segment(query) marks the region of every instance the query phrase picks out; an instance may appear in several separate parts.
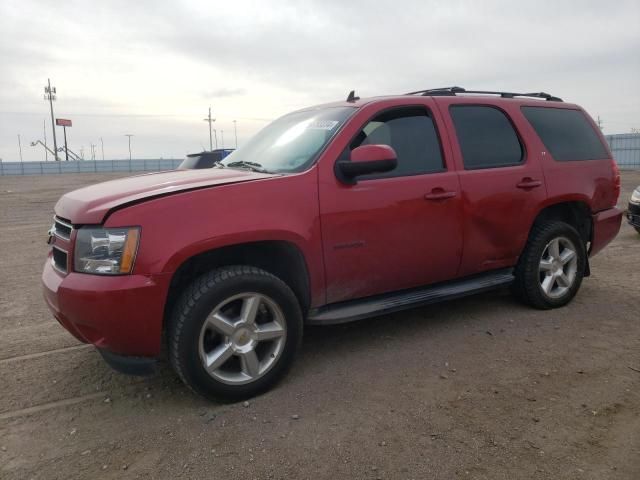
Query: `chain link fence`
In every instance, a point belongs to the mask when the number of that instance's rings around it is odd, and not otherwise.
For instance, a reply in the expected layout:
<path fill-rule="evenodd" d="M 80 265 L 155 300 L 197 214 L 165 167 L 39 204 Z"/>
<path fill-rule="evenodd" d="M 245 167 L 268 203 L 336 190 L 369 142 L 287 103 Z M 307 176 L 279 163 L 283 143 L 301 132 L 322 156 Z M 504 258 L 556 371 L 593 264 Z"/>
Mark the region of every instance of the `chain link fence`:
<path fill-rule="evenodd" d="M 0 175 L 37 175 L 70 173 L 131 172 L 159 171 L 176 169 L 183 159 L 148 159 L 138 160 L 117 160 L 38 162 L 0 162 Z M 605 136 L 618 165 L 622 169 L 640 169 L 640 134 L 616 134 Z"/>
<path fill-rule="evenodd" d="M 145 159 L 143 160 L 113 160 L 79 161 L 21 162 L 0 162 L 0 175 L 35 175 L 81 173 L 100 173 L 123 172 L 145 172 L 169 170 L 175 169 L 182 161 L 182 159 Z"/>
<path fill-rule="evenodd" d="M 632 133 L 628 134 L 604 135 L 609 145 L 613 155 L 618 165 L 622 169 L 640 169 L 640 133 Z"/>

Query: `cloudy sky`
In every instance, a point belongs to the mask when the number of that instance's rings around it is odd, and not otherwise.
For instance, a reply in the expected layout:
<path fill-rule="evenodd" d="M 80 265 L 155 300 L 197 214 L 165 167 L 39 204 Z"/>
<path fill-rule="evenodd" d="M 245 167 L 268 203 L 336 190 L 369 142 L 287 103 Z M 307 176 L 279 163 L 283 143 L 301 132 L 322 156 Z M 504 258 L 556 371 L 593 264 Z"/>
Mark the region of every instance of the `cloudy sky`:
<path fill-rule="evenodd" d="M 89 157 L 92 143 L 101 159 L 100 138 L 106 159 L 128 157 L 126 133 L 132 134 L 133 158 L 179 158 L 208 146 L 207 107 L 212 105 L 219 143 L 231 148 L 235 144 L 233 119 L 237 121 L 237 137 L 240 144 L 270 120 L 291 110 L 343 98 L 353 88 L 362 96 L 397 93 L 426 88 L 459 85 L 467 88 L 549 92 L 584 106 L 594 117 L 600 115 L 606 133 L 624 133 L 640 126 L 640 2 L 635 0 L 611 2 L 583 0 L 567 1 L 360 1 L 354 0 L 290 1 L 143 0 L 63 1 L 1 0 L 0 9 L 0 157 L 5 161 L 19 161 L 17 135 L 21 135 L 24 160 L 44 160 L 44 150 L 29 143 L 43 138 L 43 121 L 51 144 L 51 123 L 43 89 L 49 77 L 59 93 L 54 108 L 56 116 L 73 119 L 73 127 L 68 131 L 70 148 Z"/>

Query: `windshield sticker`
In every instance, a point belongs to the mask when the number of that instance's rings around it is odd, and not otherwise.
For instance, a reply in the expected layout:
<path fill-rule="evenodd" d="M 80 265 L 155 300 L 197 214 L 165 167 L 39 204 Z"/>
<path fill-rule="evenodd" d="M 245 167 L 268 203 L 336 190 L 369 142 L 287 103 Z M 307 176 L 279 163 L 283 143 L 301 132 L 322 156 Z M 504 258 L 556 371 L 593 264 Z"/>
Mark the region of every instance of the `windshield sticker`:
<path fill-rule="evenodd" d="M 337 124 L 338 126 L 339 121 L 327 120 L 317 120 L 310 122 L 307 127 L 309 129 L 328 130 L 332 130 Z"/>

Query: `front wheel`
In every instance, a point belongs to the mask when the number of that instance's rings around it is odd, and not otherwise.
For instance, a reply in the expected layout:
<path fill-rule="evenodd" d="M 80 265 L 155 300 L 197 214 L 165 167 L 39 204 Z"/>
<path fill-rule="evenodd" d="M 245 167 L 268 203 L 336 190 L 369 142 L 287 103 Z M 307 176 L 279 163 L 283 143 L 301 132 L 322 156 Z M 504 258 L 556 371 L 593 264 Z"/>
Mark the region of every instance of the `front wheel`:
<path fill-rule="evenodd" d="M 534 226 L 524 251 L 520 258 L 516 269 L 513 290 L 517 297 L 527 304 L 540 309 L 556 308 L 565 305 L 571 301 L 580 287 L 586 267 L 586 248 L 579 234 L 572 226 L 560 221 L 556 221 Z"/>
<path fill-rule="evenodd" d="M 236 400 L 253 396 L 271 388 L 286 372 L 291 365 L 302 336 L 302 313 L 297 299 L 289 287 L 278 278 L 258 268 L 246 266 L 230 266 L 214 270 L 200 277 L 184 292 L 171 317 L 168 330 L 170 359 L 174 368 L 183 381 L 196 392 L 208 398 Z"/>

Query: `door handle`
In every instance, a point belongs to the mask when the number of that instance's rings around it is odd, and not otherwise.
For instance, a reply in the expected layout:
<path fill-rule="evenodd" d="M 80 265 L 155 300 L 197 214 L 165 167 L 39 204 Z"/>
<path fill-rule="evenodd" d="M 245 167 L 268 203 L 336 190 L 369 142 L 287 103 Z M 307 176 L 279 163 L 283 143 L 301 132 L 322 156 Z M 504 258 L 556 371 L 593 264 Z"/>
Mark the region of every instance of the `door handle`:
<path fill-rule="evenodd" d="M 542 183 L 540 180 L 536 180 L 529 177 L 525 177 L 527 178 L 523 178 L 520 182 L 516 184 L 516 187 L 522 189 L 532 189 L 538 187 L 542 185 Z"/>
<path fill-rule="evenodd" d="M 435 201 L 444 200 L 455 197 L 458 194 L 454 191 L 446 191 L 441 188 L 435 188 L 429 193 L 424 195 L 425 200 Z"/>

